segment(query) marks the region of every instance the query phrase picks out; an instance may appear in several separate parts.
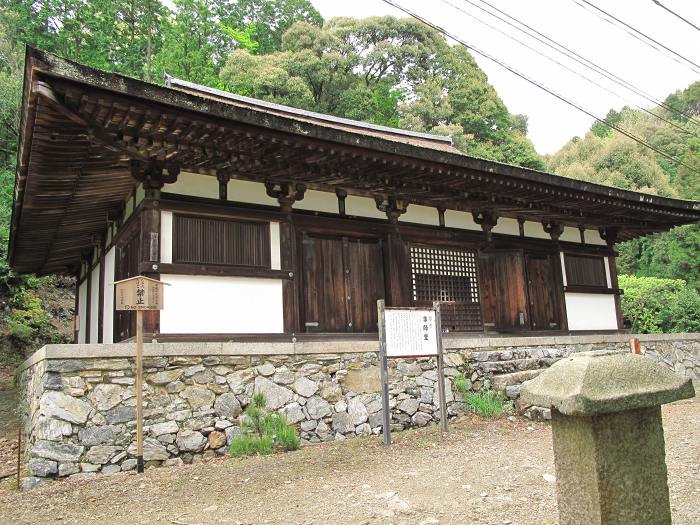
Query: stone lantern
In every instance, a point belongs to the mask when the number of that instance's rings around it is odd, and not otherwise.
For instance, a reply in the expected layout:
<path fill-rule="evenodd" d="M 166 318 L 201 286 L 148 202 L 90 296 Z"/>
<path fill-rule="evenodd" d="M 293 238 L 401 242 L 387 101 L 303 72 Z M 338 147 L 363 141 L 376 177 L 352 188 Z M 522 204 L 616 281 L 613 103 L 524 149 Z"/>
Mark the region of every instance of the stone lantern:
<path fill-rule="evenodd" d="M 644 356 L 614 351 L 582 352 L 560 361 L 534 379 L 524 383 L 520 398 L 527 404 L 551 408 L 555 466 L 557 482 L 560 525 L 587 524 L 616 525 L 642 524 L 671 524 L 671 519 L 661 409 L 662 404 L 695 396 L 692 380 L 677 375 L 671 370 Z"/>

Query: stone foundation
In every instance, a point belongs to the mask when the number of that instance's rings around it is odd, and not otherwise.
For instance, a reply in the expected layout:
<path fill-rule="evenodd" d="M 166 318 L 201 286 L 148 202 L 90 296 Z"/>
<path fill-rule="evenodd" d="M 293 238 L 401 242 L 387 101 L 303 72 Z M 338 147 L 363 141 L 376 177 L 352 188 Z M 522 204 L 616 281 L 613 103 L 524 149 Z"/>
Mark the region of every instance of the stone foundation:
<path fill-rule="evenodd" d="M 377 346 L 373 341 L 307 343 L 155 343 L 145 345 L 144 370 L 145 461 L 150 465 L 170 465 L 201 460 L 202 456 L 226 453 L 228 443 L 240 432 L 239 418 L 255 391 L 264 392 L 270 408 L 283 412 L 289 422 L 297 426 L 306 444 L 380 433 L 382 421 Z M 25 393 L 25 454 L 32 477 L 28 486 L 43 478 L 74 476 L 87 477 L 135 468 L 135 409 L 133 344 L 111 345 L 50 345 L 40 350 L 22 366 L 20 380 Z M 453 386 L 453 377 L 463 374 L 472 390 L 496 388 L 516 400 L 522 382 L 533 377 L 556 360 L 576 352 L 601 349 L 628 351 L 628 335 L 537 338 L 502 338 L 446 339 L 446 394 L 449 417 L 467 411 L 467 405 Z M 393 432 L 438 421 L 436 364 L 434 359 L 390 360 L 390 401 Z M 679 334 L 659 336 L 639 336 L 647 355 L 696 380 L 700 375 L 700 334 Z"/>

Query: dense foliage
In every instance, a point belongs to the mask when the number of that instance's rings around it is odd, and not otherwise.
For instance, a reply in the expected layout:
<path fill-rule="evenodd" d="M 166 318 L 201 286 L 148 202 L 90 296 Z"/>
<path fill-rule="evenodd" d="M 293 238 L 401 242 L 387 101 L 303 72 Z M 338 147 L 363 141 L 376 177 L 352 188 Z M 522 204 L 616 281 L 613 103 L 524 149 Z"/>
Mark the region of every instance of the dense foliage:
<path fill-rule="evenodd" d="M 621 275 L 619 279 L 620 287 L 624 289 L 624 294 L 621 299 L 623 312 L 626 321 L 634 333 L 700 332 L 700 293 L 695 289 L 686 285 L 685 281 L 678 279 L 669 279 Z"/>
<path fill-rule="evenodd" d="M 573 139 L 547 161 L 549 168 L 560 175 L 652 194 L 700 201 L 700 175 L 687 167 L 674 162 L 600 123 L 595 123 L 586 137 Z M 690 167 L 700 170 L 700 82 L 696 82 L 686 89 L 673 94 L 666 99 L 664 107 L 651 108 L 652 112 L 663 117 L 667 122 L 646 113 L 626 107 L 619 111 L 611 110 L 605 119 L 637 136 Z M 692 225 L 677 228 L 669 232 L 630 241 L 619 245 L 618 272 L 640 276 L 654 276 L 685 280 L 691 288 L 700 289 L 700 266 L 697 259 L 700 252 L 700 225 Z"/>

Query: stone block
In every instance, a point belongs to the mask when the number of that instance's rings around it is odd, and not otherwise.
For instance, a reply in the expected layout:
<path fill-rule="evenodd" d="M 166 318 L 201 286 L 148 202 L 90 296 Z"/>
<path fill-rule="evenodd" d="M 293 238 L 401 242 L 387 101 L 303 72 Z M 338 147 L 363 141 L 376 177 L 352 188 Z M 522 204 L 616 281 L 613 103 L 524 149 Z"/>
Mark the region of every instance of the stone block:
<path fill-rule="evenodd" d="M 342 382 L 343 387 L 348 390 L 358 393 L 373 393 L 381 391 L 380 374 L 378 366 L 370 366 L 368 367 L 348 370 L 346 375 Z"/>
<path fill-rule="evenodd" d="M 85 424 L 93 407 L 88 403 L 80 399 L 69 396 L 61 392 L 55 391 L 45 391 L 41 397 L 40 402 L 40 410 L 42 414 L 48 418 L 56 418 L 72 423 L 81 424 Z"/>
<path fill-rule="evenodd" d="M 44 440 L 38 440 L 33 447 L 31 453 L 34 456 L 59 462 L 74 462 L 79 461 L 84 451 L 84 447 L 76 445 L 72 443 L 60 443 Z"/>

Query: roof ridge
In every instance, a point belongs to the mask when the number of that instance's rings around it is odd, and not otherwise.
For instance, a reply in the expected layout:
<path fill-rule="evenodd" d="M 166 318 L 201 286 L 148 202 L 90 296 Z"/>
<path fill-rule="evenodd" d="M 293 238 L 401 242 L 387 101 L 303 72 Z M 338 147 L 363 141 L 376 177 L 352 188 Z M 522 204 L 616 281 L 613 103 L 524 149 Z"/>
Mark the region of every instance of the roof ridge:
<path fill-rule="evenodd" d="M 378 131 L 446 143 L 453 145 L 452 135 L 439 135 L 423 132 L 412 131 L 400 128 L 395 128 L 327 114 L 298 108 L 229 92 L 178 78 L 165 73 L 166 87 L 176 88 L 180 87 L 202 92 L 235 101 L 246 103 L 268 109 L 272 109 L 300 116 L 308 117 L 331 122 L 339 123 L 347 126 Z"/>

